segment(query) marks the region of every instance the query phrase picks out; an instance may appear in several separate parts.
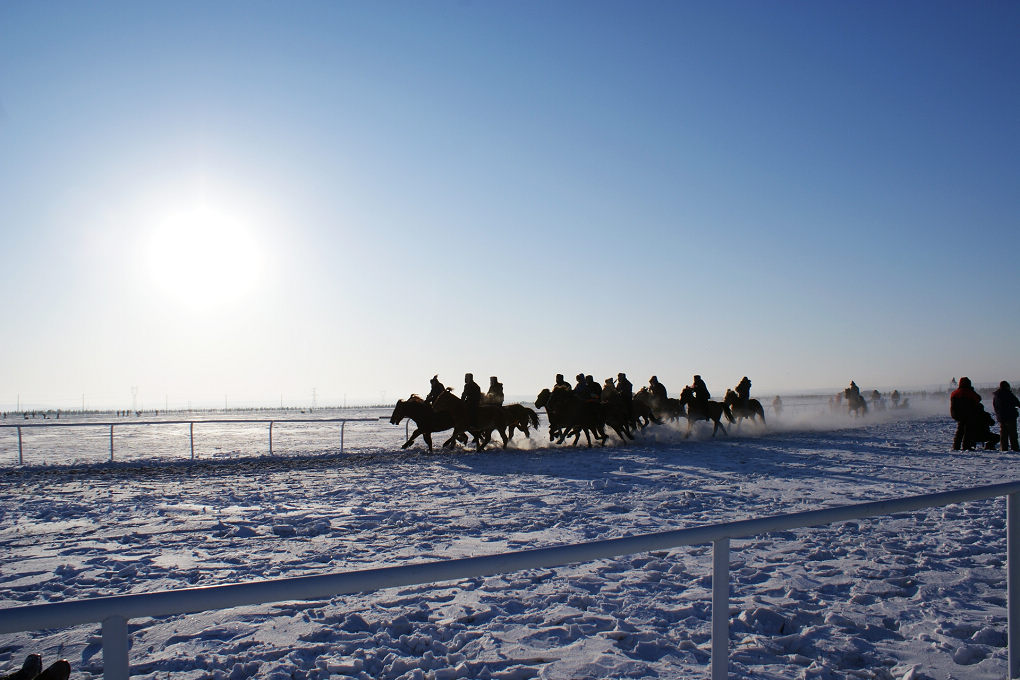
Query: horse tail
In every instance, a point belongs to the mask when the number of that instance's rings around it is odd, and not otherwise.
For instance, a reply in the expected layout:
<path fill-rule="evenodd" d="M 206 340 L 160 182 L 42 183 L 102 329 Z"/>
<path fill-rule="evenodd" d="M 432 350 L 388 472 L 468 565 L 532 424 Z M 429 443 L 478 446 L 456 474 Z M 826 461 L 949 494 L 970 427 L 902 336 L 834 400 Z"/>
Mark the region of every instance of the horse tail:
<path fill-rule="evenodd" d="M 533 428 L 538 428 L 539 424 L 539 419 L 537 413 L 533 410 L 529 408 L 525 407 L 526 412 L 528 420 Z"/>
<path fill-rule="evenodd" d="M 724 403 L 722 406 L 723 413 L 727 419 L 729 423 L 734 423 L 735 419 L 729 406 Z"/>

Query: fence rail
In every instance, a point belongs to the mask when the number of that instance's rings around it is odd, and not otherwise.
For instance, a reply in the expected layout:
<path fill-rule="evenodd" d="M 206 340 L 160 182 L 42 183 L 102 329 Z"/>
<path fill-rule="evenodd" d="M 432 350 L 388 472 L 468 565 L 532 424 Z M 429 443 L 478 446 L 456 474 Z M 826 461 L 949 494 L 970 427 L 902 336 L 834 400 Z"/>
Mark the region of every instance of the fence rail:
<path fill-rule="evenodd" d="M 340 452 L 343 453 L 346 422 L 377 422 L 380 418 L 279 418 L 277 419 L 195 419 L 104 422 L 68 422 L 0 424 L 0 429 L 17 429 L 18 443 L 18 465 L 24 465 L 23 428 L 82 427 L 109 427 L 109 461 L 114 461 L 114 427 L 175 425 L 189 424 L 190 455 L 191 460 L 195 460 L 195 449 L 194 428 L 196 424 L 268 424 L 268 453 L 273 456 L 273 426 L 278 423 L 340 423 Z"/>
<path fill-rule="evenodd" d="M 500 574 L 527 569 L 550 568 L 637 553 L 709 543 L 713 544 L 711 670 L 711 680 L 722 680 L 728 676 L 729 636 L 729 567 L 730 541 L 782 530 L 810 527 L 1007 496 L 1007 590 L 1008 678 L 1020 678 L 1020 481 L 1007 483 L 746 520 L 606 540 L 475 557 L 348 572 L 71 601 L 0 609 L 0 633 L 12 633 L 101 622 L 105 680 L 127 680 L 129 674 L 127 621 L 133 618 L 166 616 L 282 601 L 316 600 L 392 587 L 417 585 Z"/>

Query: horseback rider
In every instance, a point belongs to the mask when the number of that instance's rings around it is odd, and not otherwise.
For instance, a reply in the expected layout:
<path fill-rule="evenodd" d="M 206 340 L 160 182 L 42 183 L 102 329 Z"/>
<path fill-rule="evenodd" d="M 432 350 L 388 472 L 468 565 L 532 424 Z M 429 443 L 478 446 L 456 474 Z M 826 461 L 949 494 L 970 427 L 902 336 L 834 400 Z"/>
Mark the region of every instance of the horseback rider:
<path fill-rule="evenodd" d="M 601 400 L 602 394 L 602 386 L 596 382 L 592 375 L 586 375 L 586 383 L 590 397 L 591 399 Z"/>
<path fill-rule="evenodd" d="M 606 378 L 601 393 L 601 401 L 604 403 L 611 403 L 620 398 L 620 394 L 613 382 L 613 378 Z"/>
<path fill-rule="evenodd" d="M 431 389 L 425 400 L 426 404 L 433 405 L 437 397 L 441 395 L 446 389 L 444 385 L 438 380 L 438 376 L 436 373 L 430 381 Z"/>
<path fill-rule="evenodd" d="M 481 392 L 480 387 L 474 382 L 472 373 L 466 373 L 464 387 L 461 398 L 466 410 L 469 422 L 472 426 L 476 426 L 478 410 L 481 400 Z"/>
<path fill-rule="evenodd" d="M 696 405 L 703 410 L 707 407 L 708 401 L 712 398 L 707 387 L 700 375 L 696 374 L 693 377 L 693 381 L 691 387 Z"/>
<path fill-rule="evenodd" d="M 496 376 L 491 376 L 489 389 L 482 398 L 482 403 L 486 405 L 494 405 L 501 406 L 504 400 L 503 385 L 498 380 Z"/>
<path fill-rule="evenodd" d="M 663 384 L 659 382 L 657 376 L 653 375 L 649 380 L 649 390 L 652 396 L 652 400 L 657 408 L 661 408 L 667 401 L 667 391 Z"/>
<path fill-rule="evenodd" d="M 744 376 L 735 388 L 735 391 L 739 398 L 740 407 L 749 408 L 750 397 L 749 394 L 751 386 L 751 382 L 747 376 Z"/>
<path fill-rule="evenodd" d="M 860 389 L 852 379 L 848 388 L 847 389 L 847 396 L 848 398 L 852 395 L 860 399 Z"/>
<path fill-rule="evenodd" d="M 582 373 L 580 373 L 575 376 L 576 384 L 573 389 L 573 393 L 580 399 L 584 401 L 592 397 L 589 390 L 586 376 Z"/>
<path fill-rule="evenodd" d="M 558 389 L 565 389 L 569 391 L 571 388 L 570 384 L 565 380 L 563 374 L 556 374 L 555 379 L 555 383 L 553 389 L 554 391 Z"/>
<path fill-rule="evenodd" d="M 617 391 L 623 401 L 626 411 L 628 419 L 633 419 L 633 386 L 624 373 L 620 372 L 617 377 L 616 386 Z"/>

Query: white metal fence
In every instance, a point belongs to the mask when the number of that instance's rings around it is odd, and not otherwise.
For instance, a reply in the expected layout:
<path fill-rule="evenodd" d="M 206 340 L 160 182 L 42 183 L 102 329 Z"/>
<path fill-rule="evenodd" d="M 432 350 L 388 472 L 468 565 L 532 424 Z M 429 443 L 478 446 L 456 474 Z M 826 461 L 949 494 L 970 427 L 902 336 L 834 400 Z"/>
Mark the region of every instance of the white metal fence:
<path fill-rule="evenodd" d="M 822 525 L 1007 496 L 1007 580 L 1008 678 L 1020 678 L 1020 576 L 1020 480 L 1009 483 L 837 507 L 622 538 L 475 557 L 348 572 L 91 599 L 0 609 L 0 633 L 12 633 L 101 622 L 105 680 L 127 680 L 130 670 L 127 620 L 134 618 L 168 616 L 282 601 L 315 600 L 382 589 L 507 573 L 525 569 L 548 568 L 644 552 L 708 543 L 713 543 L 711 669 L 711 680 L 722 680 L 728 676 L 729 638 L 729 568 L 730 540 L 747 538 L 764 533 Z"/>
<path fill-rule="evenodd" d="M 104 422 L 63 422 L 0 424 L 1 429 L 17 429 L 18 447 L 18 465 L 24 465 L 24 443 L 23 430 L 31 428 L 52 428 L 56 427 L 79 428 L 109 427 L 109 462 L 114 461 L 114 435 L 115 427 L 189 425 L 190 459 L 195 460 L 195 425 L 218 424 L 268 424 L 268 455 L 274 455 L 273 440 L 273 428 L 276 423 L 339 423 L 339 436 L 340 452 L 343 453 L 346 422 L 376 422 L 379 418 L 277 418 L 275 419 L 211 419 L 189 420 L 159 420 Z"/>

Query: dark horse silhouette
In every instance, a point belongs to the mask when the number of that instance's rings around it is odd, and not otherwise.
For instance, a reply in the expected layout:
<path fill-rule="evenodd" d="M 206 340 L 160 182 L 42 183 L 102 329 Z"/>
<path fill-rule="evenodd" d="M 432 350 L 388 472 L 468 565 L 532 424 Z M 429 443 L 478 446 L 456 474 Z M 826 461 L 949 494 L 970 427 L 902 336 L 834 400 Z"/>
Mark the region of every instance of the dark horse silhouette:
<path fill-rule="evenodd" d="M 866 415 L 868 410 L 867 404 L 865 399 L 858 391 L 847 388 L 843 391 L 843 395 L 847 403 L 848 409 L 848 414 L 851 413 L 856 416 Z"/>
<path fill-rule="evenodd" d="M 765 418 L 763 406 L 758 399 L 749 399 L 746 405 L 742 403 L 738 394 L 731 389 L 728 389 L 724 397 L 723 403 L 730 408 L 737 421 L 738 429 L 741 421 L 745 418 L 750 418 L 753 424 L 756 422 L 756 418 L 760 418 L 762 425 L 765 425 Z"/>
<path fill-rule="evenodd" d="M 524 435 L 530 439 L 530 434 L 529 427 L 537 429 L 539 425 L 538 415 L 535 411 L 520 404 L 511 404 L 502 407 L 506 415 L 506 420 L 508 427 L 508 437 L 512 439 L 515 429 L 521 431 Z"/>
<path fill-rule="evenodd" d="M 718 430 L 722 430 L 724 434 L 728 434 L 720 421 L 721 417 L 725 416 L 730 423 L 734 423 L 735 419 L 730 409 L 726 404 L 710 400 L 701 405 L 694 397 L 694 390 L 688 386 L 683 389 L 680 399 L 681 405 L 686 407 L 688 426 L 685 437 L 689 437 L 695 421 L 701 420 L 712 421 L 714 425 L 712 434 L 713 438 Z"/>
<path fill-rule="evenodd" d="M 685 415 L 683 406 L 680 404 L 680 400 L 675 398 L 667 398 L 663 403 L 655 397 L 647 387 L 642 387 L 633 397 L 634 402 L 643 404 L 659 419 L 666 419 L 673 422 L 676 422 Z"/>
<path fill-rule="evenodd" d="M 420 435 L 426 443 L 429 452 L 433 451 L 432 433 L 451 429 L 454 424 L 453 418 L 449 413 L 436 411 L 418 395 L 412 395 L 406 400 L 398 400 L 390 419 L 391 424 L 399 424 L 405 417 L 415 422 L 416 428 L 401 448 L 405 449 L 411 446 L 415 439 Z M 461 438 L 463 444 L 467 442 L 467 437 L 465 433 Z"/>
<path fill-rule="evenodd" d="M 477 407 L 474 423 L 468 409 L 464 402 L 449 391 L 444 391 L 435 398 L 434 406 L 435 412 L 448 414 L 453 419 L 453 435 L 443 444 L 443 448 L 449 448 L 465 433 L 471 433 L 477 444 L 477 450 L 481 451 L 491 440 L 491 434 L 495 429 L 501 435 L 503 449 L 508 445 L 508 437 L 506 432 L 507 416 L 502 406 L 492 405 L 481 405 Z"/>
<path fill-rule="evenodd" d="M 536 408 L 545 408 L 549 419 L 549 431 L 550 441 L 561 445 L 567 436 L 574 435 L 574 440 L 572 445 L 576 446 L 582 433 L 586 436 L 588 447 L 592 447 L 592 434 L 597 442 L 605 439 L 605 433 L 600 421 L 597 402 L 582 400 L 567 389 L 543 389 L 536 398 Z"/>

